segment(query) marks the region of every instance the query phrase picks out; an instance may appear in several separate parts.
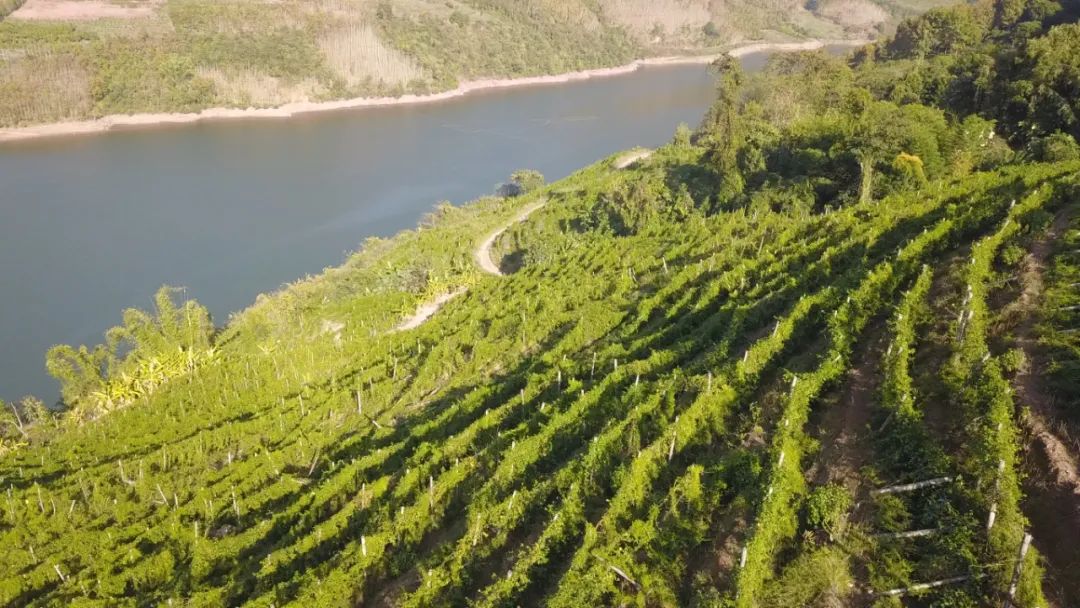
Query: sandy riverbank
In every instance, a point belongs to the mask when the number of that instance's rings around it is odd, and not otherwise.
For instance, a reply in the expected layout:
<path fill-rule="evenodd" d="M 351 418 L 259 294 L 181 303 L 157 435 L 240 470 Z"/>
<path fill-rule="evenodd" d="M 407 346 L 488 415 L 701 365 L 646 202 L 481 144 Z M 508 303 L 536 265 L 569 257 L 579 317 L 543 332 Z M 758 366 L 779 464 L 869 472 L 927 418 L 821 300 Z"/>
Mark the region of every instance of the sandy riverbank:
<path fill-rule="evenodd" d="M 24 127 L 0 129 L 0 142 L 103 132 L 116 128 L 195 123 L 212 120 L 269 118 L 285 118 L 308 113 L 371 107 L 432 103 L 464 96 L 477 91 L 513 87 L 557 84 L 630 73 L 644 66 L 654 65 L 697 64 L 711 63 L 719 55 L 697 55 L 645 58 L 620 66 L 546 76 L 468 81 L 453 90 L 425 95 L 410 94 L 397 97 L 365 97 L 332 101 L 291 103 L 275 108 L 210 108 L 194 113 L 154 113 L 123 115 L 112 115 L 92 120 L 64 122 Z M 828 45 L 844 45 L 857 46 L 868 41 L 838 40 L 810 40 L 801 42 L 779 43 L 754 43 L 730 49 L 727 53 L 735 57 L 766 51 L 790 51 L 818 49 Z"/>

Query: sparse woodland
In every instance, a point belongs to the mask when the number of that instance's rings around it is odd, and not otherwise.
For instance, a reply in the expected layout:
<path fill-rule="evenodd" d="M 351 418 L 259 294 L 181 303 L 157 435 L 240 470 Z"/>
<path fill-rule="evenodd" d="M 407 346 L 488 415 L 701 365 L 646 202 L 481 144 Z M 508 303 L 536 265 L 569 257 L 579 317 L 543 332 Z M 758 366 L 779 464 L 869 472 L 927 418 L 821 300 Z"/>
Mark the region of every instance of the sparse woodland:
<path fill-rule="evenodd" d="M 369 241 L 343 265 L 269 295 L 215 327 L 200 306 L 164 288 L 151 312 L 129 311 L 98 347 L 56 347 L 48 363 L 63 385 L 62 413 L 31 399 L 4 406 L 0 460 L 0 602 L 6 605 L 375 606 L 715 606 L 720 607 L 1077 605 L 1080 589 L 1067 563 L 1080 523 L 1032 508 L 1032 497 L 1068 482 L 1027 464 L 1038 447 L 1017 382 L 1024 373 L 1053 399 L 1044 405 L 1074 460 L 1068 431 L 1080 423 L 1077 392 L 1080 238 L 1079 7 L 1075 2 L 988 1 L 935 11 L 902 23 L 895 36 L 838 59 L 818 52 L 777 55 L 761 74 L 744 75 L 735 61 L 719 61 L 717 100 L 697 129 L 679 128 L 670 143 L 620 169 L 615 155 L 547 186 L 536 172 L 518 172 L 516 196 L 484 198 L 462 207 L 440 205 L 416 230 Z M 483 274 L 472 257 L 479 240 L 542 199 L 546 204 L 499 235 L 493 250 L 505 274 Z M 407 332 L 393 329 L 421 303 L 465 288 L 427 320 Z M 1025 262 L 1036 248 L 1045 257 L 1039 298 L 1030 301 Z M 299 52 L 275 58 L 285 71 L 308 60 Z M 419 70 L 435 65 L 416 53 Z"/>

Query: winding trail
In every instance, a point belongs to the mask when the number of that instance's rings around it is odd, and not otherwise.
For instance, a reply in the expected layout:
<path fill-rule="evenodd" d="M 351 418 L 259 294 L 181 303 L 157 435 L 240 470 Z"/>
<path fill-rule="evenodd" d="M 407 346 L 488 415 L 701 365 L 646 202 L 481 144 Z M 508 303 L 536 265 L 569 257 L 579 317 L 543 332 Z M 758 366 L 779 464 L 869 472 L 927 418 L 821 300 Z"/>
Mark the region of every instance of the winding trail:
<path fill-rule="evenodd" d="M 394 329 L 395 332 L 400 331 L 405 331 L 416 328 L 422 324 L 439 310 L 444 305 L 451 300 L 461 295 L 467 291 L 467 287 L 461 287 L 453 291 L 438 296 L 433 300 L 421 304 L 415 313 L 398 324 Z"/>
<path fill-rule="evenodd" d="M 515 224 L 523 221 L 534 212 L 546 205 L 548 200 L 544 199 L 525 207 L 511 220 L 490 234 L 479 246 L 474 253 L 474 257 L 481 269 L 490 274 L 503 277 L 504 274 L 491 256 L 491 250 L 498 237 Z"/>
<path fill-rule="evenodd" d="M 530 215 L 547 204 L 547 200 L 543 199 L 525 207 L 515 216 L 486 237 L 474 252 L 474 258 L 481 269 L 490 274 L 497 276 L 505 276 L 491 256 L 491 251 L 497 238 L 515 224 L 522 222 Z M 402 320 L 392 331 L 397 332 L 411 330 L 423 324 L 447 303 L 457 297 L 467 292 L 468 288 L 463 286 L 453 291 L 439 295 L 435 299 L 421 304 L 413 315 Z"/>

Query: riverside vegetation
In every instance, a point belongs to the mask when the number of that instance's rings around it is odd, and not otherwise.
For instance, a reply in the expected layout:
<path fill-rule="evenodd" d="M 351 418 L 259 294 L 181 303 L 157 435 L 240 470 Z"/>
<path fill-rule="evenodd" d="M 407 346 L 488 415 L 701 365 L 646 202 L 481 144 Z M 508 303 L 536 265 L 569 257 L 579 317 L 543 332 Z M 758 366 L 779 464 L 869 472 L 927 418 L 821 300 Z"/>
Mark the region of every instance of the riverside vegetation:
<path fill-rule="evenodd" d="M 62 412 L 31 398 L 5 408 L 0 476 L 0 601 L 8 605 L 394 606 L 899 606 L 1076 605 L 1077 580 L 1047 556 L 1080 534 L 1076 521 L 1051 522 L 1058 534 L 1029 543 L 1020 461 L 1025 450 L 1022 408 L 1010 385 L 1032 361 L 1016 342 L 1014 314 L 1034 316 L 1042 382 L 1064 425 L 1077 423 L 1077 231 L 1080 215 L 1080 23 L 1077 3 L 997 0 L 931 12 L 902 24 L 894 37 L 839 60 L 818 52 L 778 55 L 761 75 L 745 76 L 733 60 L 720 59 L 717 100 L 695 132 L 681 126 L 669 144 L 625 167 L 613 156 L 548 186 L 534 173 L 520 173 L 512 197 L 488 197 L 459 208 L 441 204 L 417 230 L 369 241 L 342 266 L 264 297 L 217 328 L 200 305 L 163 288 L 152 313 L 129 311 L 101 346 L 52 349 L 47 366 L 63 384 Z M 1019 310 L 1018 265 L 1056 224 L 1041 301 Z M 479 240 L 544 200 L 526 220 L 512 225 L 494 242 L 502 276 L 483 273 L 472 258 Z M 415 329 L 394 330 L 421 303 L 460 292 Z"/>
<path fill-rule="evenodd" d="M 622 65 L 642 56 L 717 51 L 748 40 L 792 40 L 809 38 L 866 38 L 892 26 L 898 18 L 915 14 L 944 0 L 820 0 L 810 11 L 794 0 L 760 2 L 691 0 L 549 0 L 524 3 L 517 0 L 290 0 L 269 2 L 261 0 L 141 0 L 136 2 L 65 0 L 0 0 L 0 127 L 15 127 L 132 113 L 191 112 L 210 107 L 271 107 L 291 103 L 450 90 L 465 80 L 547 75 Z"/>

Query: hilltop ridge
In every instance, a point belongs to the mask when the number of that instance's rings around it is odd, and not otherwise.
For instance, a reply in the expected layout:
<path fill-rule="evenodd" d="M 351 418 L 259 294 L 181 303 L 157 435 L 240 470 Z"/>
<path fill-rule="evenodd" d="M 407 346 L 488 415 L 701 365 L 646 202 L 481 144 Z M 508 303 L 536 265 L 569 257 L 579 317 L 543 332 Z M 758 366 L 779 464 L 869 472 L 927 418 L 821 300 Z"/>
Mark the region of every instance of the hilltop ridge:
<path fill-rule="evenodd" d="M 828 0 L 808 9 L 790 0 L 753 3 L 734 1 L 550 0 L 528 3 L 506 0 L 336 0 L 327 2 L 240 0 L 221 2 L 202 0 L 5 0 L 0 6 L 0 128 L 89 120 L 115 115 L 194 113 L 210 108 L 236 110 L 445 92 L 471 81 L 557 75 L 620 66 L 645 57 L 720 52 L 748 42 L 789 42 L 810 39 L 864 39 L 892 29 L 898 19 L 940 4 L 939 0 L 874 1 L 870 0 Z"/>

